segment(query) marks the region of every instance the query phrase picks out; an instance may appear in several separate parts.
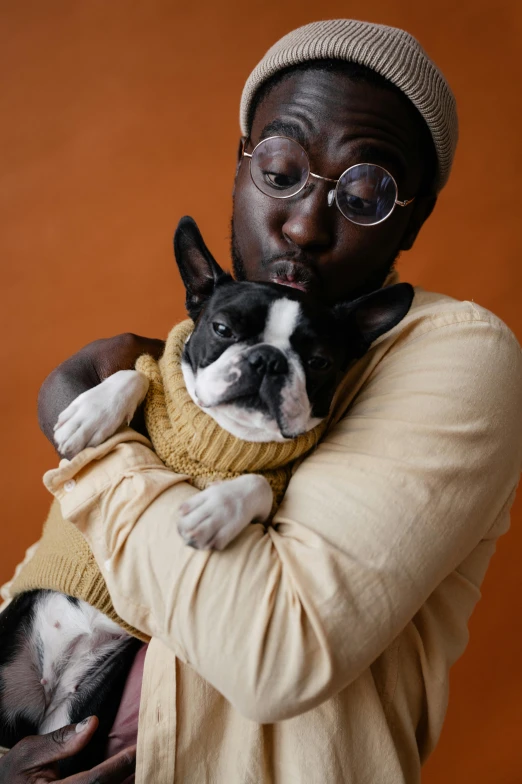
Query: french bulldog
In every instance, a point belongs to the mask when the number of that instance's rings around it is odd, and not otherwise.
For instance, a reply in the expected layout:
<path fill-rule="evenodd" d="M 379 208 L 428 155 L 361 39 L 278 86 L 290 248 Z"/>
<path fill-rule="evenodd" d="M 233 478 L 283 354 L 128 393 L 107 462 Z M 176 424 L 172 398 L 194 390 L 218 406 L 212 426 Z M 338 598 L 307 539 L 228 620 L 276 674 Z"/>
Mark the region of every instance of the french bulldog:
<path fill-rule="evenodd" d="M 286 441 L 312 429 L 327 416 L 338 384 L 349 363 L 362 356 L 374 340 L 395 326 L 409 311 L 414 291 L 407 282 L 386 287 L 353 301 L 326 307 L 312 292 L 274 283 L 237 282 L 220 267 L 207 248 L 194 221 L 187 216 L 180 221 L 174 238 L 175 256 L 186 291 L 186 309 L 195 326 L 182 355 L 182 372 L 191 399 L 223 428 L 240 439 L 257 442 Z M 273 502 L 271 487 L 263 477 L 250 474 L 209 487 L 182 507 L 178 530 L 187 543 L 198 549 L 224 549 L 252 520 L 263 521 L 269 516 Z M 54 433 L 59 452 L 69 457 L 88 446 L 98 446 L 126 422 L 130 422 L 149 389 L 147 377 L 135 370 L 119 371 L 94 388 L 80 395 L 59 417 Z"/>
<path fill-rule="evenodd" d="M 207 248 L 194 221 L 187 216 L 180 221 L 174 239 L 175 256 L 186 291 L 186 309 L 195 326 L 182 355 L 182 373 L 191 399 L 223 428 L 244 441 L 286 441 L 310 430 L 328 415 L 339 382 L 351 362 L 361 357 L 376 339 L 399 323 L 409 310 L 414 289 L 407 283 L 386 287 L 351 302 L 327 306 L 309 291 L 277 283 L 237 282 L 219 266 Z M 0 745 L 9 747 L 26 735 L 47 732 L 95 713 L 101 718 L 95 745 L 89 744 L 88 767 L 100 761 L 137 642 L 100 613 L 81 601 L 50 591 L 35 591 L 17 596 L 0 615 Z M 265 477 L 249 474 L 208 487 L 184 505 L 180 513 L 179 532 L 188 545 L 200 549 L 222 549 L 253 521 L 267 521 L 273 505 L 272 491 Z M 59 453 L 71 457 L 85 447 L 101 444 L 124 423 L 129 423 L 148 392 L 148 379 L 136 370 L 120 371 L 74 400 L 60 416 L 54 432 Z M 87 761 L 80 755 L 64 764 L 62 774 L 81 770 Z"/>

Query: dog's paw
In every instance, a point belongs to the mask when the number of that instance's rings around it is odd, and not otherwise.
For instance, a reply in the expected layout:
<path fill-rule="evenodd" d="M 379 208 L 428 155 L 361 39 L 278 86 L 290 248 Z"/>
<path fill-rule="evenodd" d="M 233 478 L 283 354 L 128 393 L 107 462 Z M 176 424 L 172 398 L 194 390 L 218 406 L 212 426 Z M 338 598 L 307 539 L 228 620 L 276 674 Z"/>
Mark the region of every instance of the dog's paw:
<path fill-rule="evenodd" d="M 273 501 L 272 491 L 267 479 L 258 475 L 247 475 L 213 485 L 196 495 L 182 505 L 178 525 L 178 531 L 186 543 L 195 549 L 210 550 L 222 550 L 250 523 L 254 521 L 262 522 L 269 517 Z"/>
<path fill-rule="evenodd" d="M 94 388 L 79 395 L 60 415 L 54 429 L 54 440 L 60 453 L 70 458 L 88 446 L 95 447 L 115 433 L 122 424 L 130 422 L 138 406 L 144 398 L 148 389 L 148 381 L 144 375 L 134 370 L 119 371 Z"/>

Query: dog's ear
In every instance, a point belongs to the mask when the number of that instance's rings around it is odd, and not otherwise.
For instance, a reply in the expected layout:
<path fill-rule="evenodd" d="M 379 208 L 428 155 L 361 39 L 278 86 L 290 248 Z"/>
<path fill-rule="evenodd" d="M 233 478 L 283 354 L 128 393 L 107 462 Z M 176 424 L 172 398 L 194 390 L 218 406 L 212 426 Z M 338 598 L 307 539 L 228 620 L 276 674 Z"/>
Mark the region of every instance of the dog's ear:
<path fill-rule="evenodd" d="M 411 306 L 414 295 L 414 288 L 409 283 L 399 283 L 378 290 L 349 303 L 342 303 L 334 307 L 335 315 L 343 322 L 349 324 L 355 339 L 356 358 L 362 356 L 374 340 L 394 327 L 405 317 Z"/>
<path fill-rule="evenodd" d="M 179 222 L 174 237 L 174 252 L 179 271 L 186 290 L 186 308 L 189 316 L 195 321 L 206 303 L 213 293 L 216 286 L 224 282 L 229 282 L 233 280 L 231 276 L 221 269 L 208 249 L 194 220 L 188 216 L 184 216 Z"/>

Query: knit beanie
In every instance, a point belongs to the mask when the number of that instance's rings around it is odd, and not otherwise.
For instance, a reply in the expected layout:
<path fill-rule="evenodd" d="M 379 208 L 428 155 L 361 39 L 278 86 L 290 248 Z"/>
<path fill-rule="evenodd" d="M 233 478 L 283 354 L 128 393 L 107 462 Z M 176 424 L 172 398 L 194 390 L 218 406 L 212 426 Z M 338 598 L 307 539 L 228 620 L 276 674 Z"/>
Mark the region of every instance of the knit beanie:
<path fill-rule="evenodd" d="M 248 122 L 249 110 L 255 95 L 261 86 L 275 74 L 291 66 L 316 60 L 331 59 L 352 62 L 365 66 L 379 74 L 400 89 L 415 106 L 427 124 L 432 136 L 438 163 L 436 188 L 439 192 L 448 181 L 458 138 L 458 121 L 454 96 L 444 76 L 424 51 L 416 39 L 404 30 L 383 25 L 353 20 L 340 19 L 316 22 L 301 27 L 287 34 L 270 48 L 249 76 L 243 90 L 240 106 L 240 124 L 242 133 L 247 137 L 249 133 Z"/>

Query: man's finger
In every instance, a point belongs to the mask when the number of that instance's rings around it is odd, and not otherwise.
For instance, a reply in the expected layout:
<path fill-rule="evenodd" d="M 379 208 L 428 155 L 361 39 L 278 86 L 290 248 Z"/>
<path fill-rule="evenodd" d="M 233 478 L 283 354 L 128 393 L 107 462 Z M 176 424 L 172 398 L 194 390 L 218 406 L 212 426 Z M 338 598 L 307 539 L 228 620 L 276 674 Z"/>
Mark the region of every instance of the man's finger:
<path fill-rule="evenodd" d="M 116 755 L 105 761 L 89 771 L 77 774 L 62 780 L 62 784 L 121 784 L 135 771 L 136 757 L 136 746 L 128 748 Z"/>
<path fill-rule="evenodd" d="M 91 739 L 98 726 L 98 718 L 90 717 L 79 724 L 66 726 L 46 735 L 27 737 L 14 747 L 11 753 L 16 750 L 23 762 L 25 768 L 28 772 L 73 756 L 83 749 Z"/>

